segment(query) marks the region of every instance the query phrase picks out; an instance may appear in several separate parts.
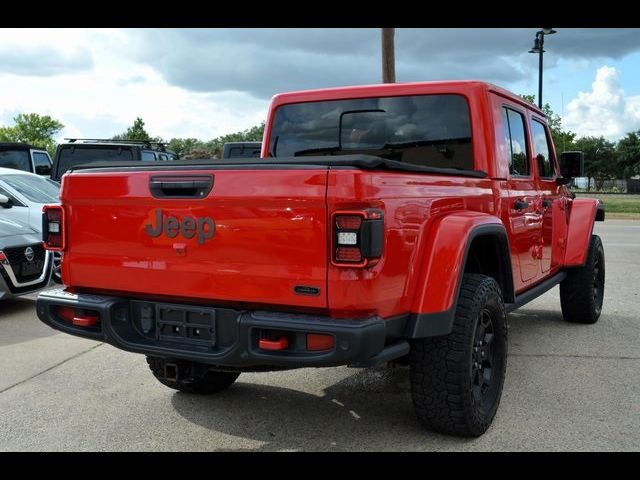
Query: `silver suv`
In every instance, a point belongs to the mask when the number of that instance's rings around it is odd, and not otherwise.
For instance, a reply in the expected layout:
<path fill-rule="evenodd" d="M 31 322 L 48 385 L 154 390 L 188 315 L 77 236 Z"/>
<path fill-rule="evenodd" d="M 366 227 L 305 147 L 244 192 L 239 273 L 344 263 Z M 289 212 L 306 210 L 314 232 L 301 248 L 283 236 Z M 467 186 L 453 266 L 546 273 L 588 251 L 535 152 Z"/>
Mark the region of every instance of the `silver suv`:
<path fill-rule="evenodd" d="M 24 223 L 3 217 L 0 212 L 0 300 L 34 292 L 47 286 L 50 282 L 52 269 L 52 253 L 45 250 L 42 243 L 41 235 Z"/>

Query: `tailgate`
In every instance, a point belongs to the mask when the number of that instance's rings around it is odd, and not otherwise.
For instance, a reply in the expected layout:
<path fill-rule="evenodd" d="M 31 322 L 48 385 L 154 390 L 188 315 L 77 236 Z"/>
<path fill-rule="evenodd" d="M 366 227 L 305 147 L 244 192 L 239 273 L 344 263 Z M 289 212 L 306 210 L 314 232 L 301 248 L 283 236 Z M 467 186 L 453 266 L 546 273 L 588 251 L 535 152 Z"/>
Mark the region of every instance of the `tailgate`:
<path fill-rule="evenodd" d="M 155 171 L 85 172 L 67 174 L 63 180 L 62 201 L 67 213 L 67 245 L 62 266 L 65 283 L 71 286 L 124 292 L 130 295 L 145 294 L 213 300 L 313 307 L 326 307 L 326 277 L 327 261 L 326 168 L 284 169 L 218 169 Z"/>

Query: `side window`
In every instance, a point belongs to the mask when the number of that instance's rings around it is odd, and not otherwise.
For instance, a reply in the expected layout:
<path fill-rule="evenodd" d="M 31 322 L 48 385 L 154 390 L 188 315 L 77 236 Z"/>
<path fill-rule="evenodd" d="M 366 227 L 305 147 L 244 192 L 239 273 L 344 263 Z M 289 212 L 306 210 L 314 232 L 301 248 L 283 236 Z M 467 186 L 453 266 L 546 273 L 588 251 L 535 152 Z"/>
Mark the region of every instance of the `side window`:
<path fill-rule="evenodd" d="M 51 172 L 51 163 L 50 159 L 48 155 L 42 152 L 33 152 L 34 172 L 41 175 L 49 175 Z"/>
<path fill-rule="evenodd" d="M 507 143 L 510 147 L 509 158 L 509 170 L 511 175 L 522 176 L 528 176 L 530 173 L 529 164 L 527 156 L 525 128 L 525 121 L 523 115 L 515 111 L 508 108 L 503 108 L 503 119 L 505 126 L 505 135 L 508 136 Z"/>
<path fill-rule="evenodd" d="M 33 152 L 34 167 L 35 165 L 36 169 L 38 166 L 49 167 L 51 166 L 51 162 L 48 155 L 44 153 L 40 152 Z"/>
<path fill-rule="evenodd" d="M 554 170 L 552 165 L 549 142 L 544 124 L 537 120 L 533 119 L 532 125 L 532 129 L 534 152 L 538 167 L 539 176 L 545 178 L 549 178 L 554 176 Z"/>
<path fill-rule="evenodd" d="M 155 161 L 156 159 L 155 153 L 151 151 L 144 151 L 144 149 L 141 153 L 141 160 L 144 161 Z"/>

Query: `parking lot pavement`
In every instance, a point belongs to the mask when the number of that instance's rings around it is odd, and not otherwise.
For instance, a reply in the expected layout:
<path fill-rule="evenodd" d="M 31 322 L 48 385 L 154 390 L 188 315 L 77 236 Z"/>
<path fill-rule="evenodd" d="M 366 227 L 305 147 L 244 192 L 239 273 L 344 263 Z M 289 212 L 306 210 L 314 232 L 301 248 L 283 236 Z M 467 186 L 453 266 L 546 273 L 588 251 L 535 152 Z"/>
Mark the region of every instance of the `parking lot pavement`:
<path fill-rule="evenodd" d="M 640 272 L 640 222 L 613 220 L 597 224 L 595 231 L 602 236 L 605 247 L 607 274 L 604 309 L 599 323 L 591 326 L 566 324 L 561 317 L 557 288 L 510 315 L 508 370 L 502 401 L 492 428 L 481 438 L 470 440 L 437 435 L 423 430 L 416 422 L 408 390 L 408 371 L 402 368 L 357 370 L 347 368 L 307 369 L 284 372 L 242 375 L 234 386 L 219 395 L 203 397 L 177 393 L 159 384 L 148 370 L 143 356 L 119 351 L 113 347 L 59 333 L 40 323 L 35 316 L 33 298 L 0 303 L 0 450 L 436 450 L 640 450 L 640 320 L 637 312 Z"/>

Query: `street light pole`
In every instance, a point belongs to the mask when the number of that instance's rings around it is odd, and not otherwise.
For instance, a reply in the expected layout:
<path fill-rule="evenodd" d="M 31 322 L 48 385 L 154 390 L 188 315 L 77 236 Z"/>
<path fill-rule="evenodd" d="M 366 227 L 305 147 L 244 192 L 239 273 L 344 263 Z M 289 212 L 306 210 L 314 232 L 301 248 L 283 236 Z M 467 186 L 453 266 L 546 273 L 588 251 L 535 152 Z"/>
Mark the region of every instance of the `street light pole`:
<path fill-rule="evenodd" d="M 542 101 L 543 79 L 543 67 L 544 39 L 544 35 L 541 31 L 537 33 L 536 38 L 540 37 L 539 44 L 539 74 L 538 97 L 538 105 L 541 110 L 542 108 Z"/>
<path fill-rule="evenodd" d="M 538 101 L 538 105 L 541 110 L 542 108 L 542 101 L 543 79 L 543 64 L 544 42 L 544 35 L 551 35 L 557 32 L 551 28 L 543 28 L 537 32 L 534 42 L 534 46 L 529 51 L 529 53 L 539 53 L 539 70 Z"/>

